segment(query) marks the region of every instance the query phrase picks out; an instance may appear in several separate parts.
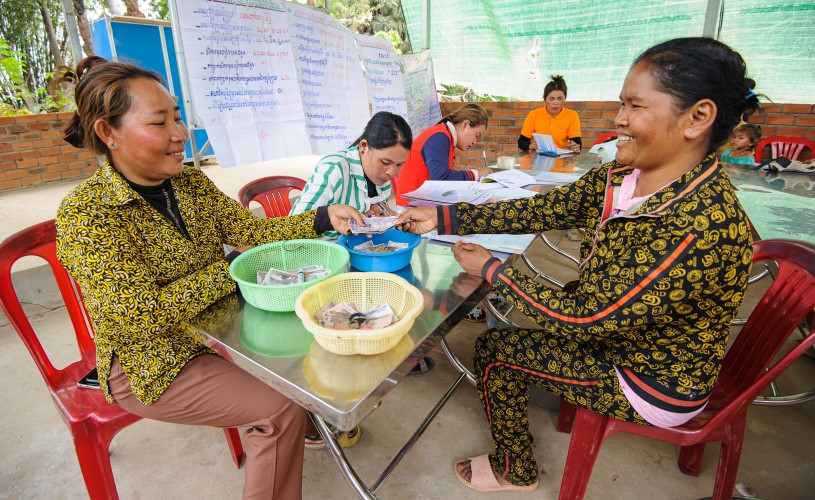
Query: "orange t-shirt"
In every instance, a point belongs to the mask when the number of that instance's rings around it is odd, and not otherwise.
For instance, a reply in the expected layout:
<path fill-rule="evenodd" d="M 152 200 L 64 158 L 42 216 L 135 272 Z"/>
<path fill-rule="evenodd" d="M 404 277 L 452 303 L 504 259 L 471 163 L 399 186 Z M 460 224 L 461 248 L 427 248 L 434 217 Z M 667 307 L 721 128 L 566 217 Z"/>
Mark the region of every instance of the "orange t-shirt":
<path fill-rule="evenodd" d="M 577 112 L 566 108 L 562 108 L 560 113 L 554 117 L 550 116 L 545 107 L 541 107 L 534 110 L 529 113 L 524 122 L 521 135 L 531 139 L 534 133 L 546 134 L 552 136 L 556 146 L 563 149 L 567 148 L 569 138 L 580 137 L 581 135 L 580 120 Z"/>

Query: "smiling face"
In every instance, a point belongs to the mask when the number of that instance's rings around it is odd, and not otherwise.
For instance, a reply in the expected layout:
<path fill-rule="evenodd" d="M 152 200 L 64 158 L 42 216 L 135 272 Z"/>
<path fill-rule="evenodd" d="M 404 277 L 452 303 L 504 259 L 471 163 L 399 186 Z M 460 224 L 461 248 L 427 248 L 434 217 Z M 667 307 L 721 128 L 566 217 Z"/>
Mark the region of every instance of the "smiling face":
<path fill-rule="evenodd" d="M 481 137 L 481 136 L 486 129 L 486 125 L 482 125 L 475 127 L 471 127 L 469 120 L 464 120 L 456 126 L 456 136 L 457 134 L 456 148 L 462 151 L 468 151 Z"/>
<path fill-rule="evenodd" d="M 673 97 L 659 89 L 657 82 L 645 63 L 639 63 L 628 72 L 620 96 L 621 106 L 615 120 L 618 136 L 616 160 L 620 163 L 646 171 L 661 168 L 668 169 L 681 159 L 679 153 L 682 149 L 684 142 L 684 132 L 682 127 L 687 112 L 677 114 Z"/>
<path fill-rule="evenodd" d="M 553 117 L 558 115 L 563 108 L 566 100 L 566 96 L 564 92 L 560 90 L 553 90 L 546 96 L 545 101 L 545 106 L 548 114 Z"/>
<path fill-rule="evenodd" d="M 183 171 L 184 149 L 188 136 L 187 128 L 180 118 L 180 111 L 176 101 L 159 82 L 146 78 L 139 78 L 130 82 L 128 88 L 131 104 L 130 109 L 122 115 L 119 126 L 114 128 L 102 123 L 97 125 L 104 133 L 99 135 L 107 142 L 113 164 L 118 171 L 132 182 L 142 185 L 158 185 Z"/>
<path fill-rule="evenodd" d="M 376 186 L 383 186 L 399 173 L 408 156 L 409 150 L 400 144 L 396 144 L 388 148 L 376 149 L 370 147 L 366 140 L 362 140 L 359 145 L 360 157 L 364 173 Z"/>

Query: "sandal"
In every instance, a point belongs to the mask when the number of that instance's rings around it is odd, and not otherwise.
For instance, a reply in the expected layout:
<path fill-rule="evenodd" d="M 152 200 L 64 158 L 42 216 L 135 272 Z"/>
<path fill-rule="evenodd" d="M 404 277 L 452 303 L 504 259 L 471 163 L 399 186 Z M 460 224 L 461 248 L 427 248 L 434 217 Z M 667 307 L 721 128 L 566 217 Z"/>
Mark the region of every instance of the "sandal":
<path fill-rule="evenodd" d="M 361 428 L 358 424 L 351 431 L 339 433 L 337 440 L 341 448 L 348 448 L 355 445 L 359 440 L 361 436 Z M 312 450 L 320 450 L 326 448 L 326 444 L 321 435 L 317 434 L 318 435 L 309 435 L 305 436 L 305 448 Z M 333 431 L 336 437 L 338 432 L 339 431 L 334 430 Z"/>
<path fill-rule="evenodd" d="M 423 357 L 417 364 L 407 375 L 419 375 L 424 374 L 432 370 L 435 365 L 435 361 L 429 357 Z"/>
<path fill-rule="evenodd" d="M 492 468 L 489 461 L 489 455 L 485 454 L 480 456 L 457 462 L 454 466 L 454 472 L 459 481 L 468 488 L 481 492 L 531 492 L 537 489 L 539 482 L 537 479 L 532 485 L 523 486 L 510 484 L 503 484 L 499 483 L 495 473 Z M 459 471 L 459 465 L 468 461 L 470 462 L 471 474 L 471 478 L 469 482 L 463 477 Z"/>

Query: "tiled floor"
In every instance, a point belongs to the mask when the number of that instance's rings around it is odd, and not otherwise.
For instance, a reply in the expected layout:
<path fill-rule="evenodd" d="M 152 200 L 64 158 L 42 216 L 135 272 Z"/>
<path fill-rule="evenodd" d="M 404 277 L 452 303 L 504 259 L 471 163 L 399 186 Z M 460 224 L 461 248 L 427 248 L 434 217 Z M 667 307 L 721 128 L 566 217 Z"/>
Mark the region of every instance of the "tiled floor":
<path fill-rule="evenodd" d="M 0 315 L 0 391 L 4 403 L 0 408 L 0 499 L 83 498 L 87 496 L 67 428 L 62 424 L 32 360 L 14 331 Z M 123 431 L 112 441 L 111 458 L 120 496 L 124 499 L 239 498 L 244 474 L 231 463 L 221 431 L 141 420 Z M 486 422 L 476 393 L 471 386 L 462 386 L 378 494 L 385 499 L 416 499 L 524 498 L 518 494 L 490 496 L 471 492 L 460 485 L 453 474 L 454 460 L 489 451 L 490 442 Z M 738 480 L 753 490 L 758 498 L 782 500 L 812 498 L 815 482 L 812 465 L 815 460 L 815 403 L 788 407 L 753 407 L 750 412 Z M 628 435 L 614 435 L 604 444 L 592 476 L 587 499 L 694 499 L 711 495 L 718 446 L 709 446 L 699 478 L 683 476 L 675 466 L 676 447 Z M 361 443 L 345 451 L 363 479 L 371 483 L 456 376 L 442 354 L 435 352 L 436 368 L 426 375 L 405 379 L 364 423 Z M 530 418 L 542 480 L 541 488 L 529 498 L 556 498 L 570 436 L 554 432 L 555 416 L 533 408 Z M 304 499 L 354 498 L 327 451 L 307 451 L 304 469 Z M 31 304 L 28 311 L 61 364 L 75 358 L 64 309 Z M 802 357 L 781 381 L 787 391 L 809 389 L 815 382 L 815 360 Z M 464 360 L 469 359 L 474 339 L 485 325 L 464 322 L 447 339 Z M 538 245 L 539 262 L 555 275 L 567 277 L 572 269 L 561 257 L 555 257 Z M 9 213 L 3 205 L 7 197 L 0 195 L 0 214 Z M 40 213 L 41 221 L 54 216 Z M 755 300 L 755 292 L 747 300 Z"/>

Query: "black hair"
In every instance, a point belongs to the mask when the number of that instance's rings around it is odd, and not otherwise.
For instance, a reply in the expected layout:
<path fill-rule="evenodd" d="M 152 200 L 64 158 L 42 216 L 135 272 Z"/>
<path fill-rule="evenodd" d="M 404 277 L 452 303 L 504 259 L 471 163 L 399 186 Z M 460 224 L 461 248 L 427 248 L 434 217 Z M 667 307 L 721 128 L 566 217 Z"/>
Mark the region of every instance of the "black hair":
<path fill-rule="evenodd" d="M 550 77 L 551 81 L 545 86 L 543 95 L 544 101 L 550 92 L 557 90 L 564 92 L 564 97 L 567 97 L 567 86 L 564 77 L 561 75 L 551 75 Z"/>
<path fill-rule="evenodd" d="M 681 111 L 685 111 L 702 99 L 711 99 L 717 107 L 717 114 L 709 135 L 708 152 L 713 151 L 727 141 L 736 125 L 760 108 L 759 95 L 754 92 L 755 82 L 746 76 L 746 65 L 741 55 L 723 43 L 707 37 L 690 37 L 669 40 L 649 48 L 634 61 L 632 67 L 640 63 L 647 64 L 661 90 L 672 96 L 676 107 Z"/>
<path fill-rule="evenodd" d="M 413 140 L 412 131 L 404 118 L 396 114 L 384 111 L 380 111 L 373 115 L 366 125 L 365 129 L 359 138 L 351 144 L 351 147 L 356 146 L 364 139 L 372 149 L 387 149 L 397 144 L 397 143 L 410 150 Z"/>

